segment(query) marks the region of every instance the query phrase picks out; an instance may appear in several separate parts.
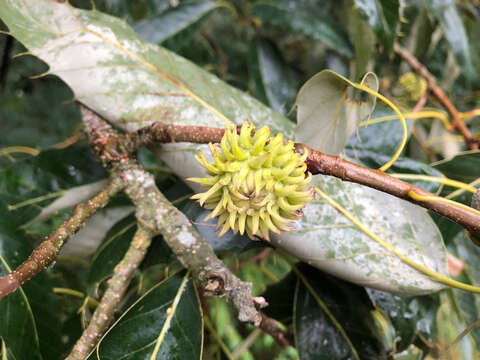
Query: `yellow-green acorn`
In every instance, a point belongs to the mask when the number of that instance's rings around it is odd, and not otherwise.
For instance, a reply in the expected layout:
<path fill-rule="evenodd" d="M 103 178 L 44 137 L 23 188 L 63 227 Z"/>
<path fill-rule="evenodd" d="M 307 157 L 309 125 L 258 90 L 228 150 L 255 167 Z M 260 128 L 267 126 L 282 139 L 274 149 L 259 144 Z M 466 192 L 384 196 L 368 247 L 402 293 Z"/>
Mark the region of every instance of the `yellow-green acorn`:
<path fill-rule="evenodd" d="M 294 151 L 294 143 L 290 141 L 285 142 L 281 133 L 271 138 L 269 128 L 265 126 L 254 133 L 255 126 L 246 121 L 242 126 L 239 136 L 235 125 L 228 126 L 220 144 L 208 144 L 215 162 L 209 163 L 201 151 L 195 158 L 207 171 L 210 176 L 203 178 L 190 178 L 186 180 L 200 183 L 208 191 L 191 196 L 203 206 L 213 211 L 203 220 L 205 221 L 218 216 L 217 230 L 221 228 L 219 238 L 230 229 L 243 235 L 245 231 L 251 239 L 260 238 L 270 241 L 269 230 L 280 235 L 280 231 L 288 231 L 294 228 L 287 225 L 303 215 L 301 210 L 313 196 L 311 189 L 307 189 L 312 175 L 306 172 L 305 160 L 308 154 L 300 155 Z"/>

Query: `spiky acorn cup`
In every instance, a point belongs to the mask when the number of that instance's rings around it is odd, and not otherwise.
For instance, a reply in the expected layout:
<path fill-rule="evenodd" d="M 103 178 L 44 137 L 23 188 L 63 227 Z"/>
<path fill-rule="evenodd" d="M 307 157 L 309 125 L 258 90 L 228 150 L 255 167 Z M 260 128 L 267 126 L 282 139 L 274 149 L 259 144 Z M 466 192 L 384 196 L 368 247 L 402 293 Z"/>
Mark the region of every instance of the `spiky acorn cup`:
<path fill-rule="evenodd" d="M 203 178 L 190 178 L 186 180 L 199 183 L 208 190 L 190 197 L 198 200 L 199 204 L 213 211 L 203 220 L 205 221 L 218 216 L 217 230 L 221 227 L 219 238 L 230 229 L 243 235 L 245 231 L 251 239 L 258 237 L 269 241 L 269 231 L 279 234 L 283 231 L 292 231 L 293 227 L 286 225 L 303 216 L 301 209 L 314 197 L 312 191 L 307 189 L 312 175 L 305 174 L 306 168 L 305 161 L 307 154 L 301 155 L 294 151 L 294 143 L 290 141 L 285 142 L 281 133 L 270 139 L 270 129 L 264 126 L 252 135 L 256 127 L 245 121 L 238 136 L 236 125 L 227 127 L 220 144 L 208 144 L 214 159 L 214 163 L 209 163 L 201 151 L 196 159 L 207 171 L 210 176 Z"/>

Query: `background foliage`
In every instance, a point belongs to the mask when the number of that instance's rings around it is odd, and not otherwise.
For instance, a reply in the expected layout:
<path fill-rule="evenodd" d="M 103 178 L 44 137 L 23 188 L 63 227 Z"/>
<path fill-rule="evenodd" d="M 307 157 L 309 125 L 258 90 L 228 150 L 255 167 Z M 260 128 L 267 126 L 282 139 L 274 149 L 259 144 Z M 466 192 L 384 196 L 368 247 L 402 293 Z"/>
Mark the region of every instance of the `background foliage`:
<path fill-rule="evenodd" d="M 409 70 L 393 52 L 394 40 L 404 44 L 430 70 L 461 112 L 480 107 L 480 43 L 480 4 L 476 1 L 431 0 L 421 1 L 287 1 L 186 1 L 146 0 L 140 1 L 96 0 L 97 9 L 124 19 L 146 40 L 157 43 L 185 57 L 295 121 L 291 109 L 300 86 L 316 72 L 328 68 L 357 82 L 370 69 L 379 76 L 380 91 L 395 99 L 405 110 L 413 108 L 417 99 L 398 79 Z M 97 354 L 103 359 L 145 359 L 165 320 L 165 311 L 181 291 L 182 297 L 172 325 L 160 349 L 159 358 L 312 359 L 412 359 L 431 358 L 472 359 L 479 358 L 480 328 L 476 328 L 457 345 L 446 349 L 463 329 L 478 318 L 480 302 L 476 296 L 451 289 L 425 296 L 400 296 L 356 286 L 298 262 L 293 272 L 291 260 L 259 244 L 228 236 L 218 240 L 213 231 L 198 226 L 227 264 L 244 280 L 253 281 L 255 295 L 263 294 L 270 304 L 265 313 L 281 321 L 295 337 L 295 347 L 283 348 L 275 344 L 271 337 L 238 322 L 231 306 L 216 298 L 200 304 L 194 288 L 161 238 L 157 238 L 130 288 L 115 325 L 102 341 Z M 3 51 L 0 73 L 1 150 L 20 145 L 32 148 L 23 153 L 0 150 L 0 274 L 22 262 L 40 240 L 71 214 L 71 204 L 38 222 L 30 221 L 47 210 L 65 190 L 104 179 L 107 175 L 92 156 L 81 134 L 79 113 L 71 101 L 72 91 L 56 77 L 30 78 L 47 70 L 46 65 L 34 57 L 11 57 L 25 50 L 16 40 L 2 35 L 0 45 Z M 88 225 L 102 242 L 96 245 L 90 234 L 80 233 L 69 243 L 83 246 L 67 249 L 52 267 L 0 302 L 0 333 L 2 353 L 8 359 L 61 359 L 75 342 L 104 288 L 104 283 L 127 248 L 135 227 L 128 201 L 121 196 Z M 480 177 L 479 152 L 466 152 L 461 139 L 443 129 L 438 119 L 421 119 L 410 124 L 408 148 L 393 170 L 416 174 L 441 175 L 471 183 Z M 395 120 L 363 128 L 347 142 L 346 154 L 369 167 L 378 167 L 390 158 L 399 142 L 399 124 Z M 191 191 L 162 163 L 147 151 L 140 152 L 140 160 L 156 177 L 161 190 L 196 223 L 205 216 L 203 211 L 185 198 Z M 476 268 L 480 252 L 457 225 L 434 216 L 448 251 L 467 264 L 458 280 L 479 285 L 480 274 Z M 421 183 L 417 184 L 445 196 L 453 189 Z M 479 117 L 468 122 L 473 134 L 480 131 Z M 76 7 L 91 8 L 89 1 L 70 1 Z M 470 200 L 464 193 L 454 198 L 468 204 Z M 375 116 L 389 114 L 388 110 L 378 107 Z M 433 98 L 427 106 L 439 107 Z M 174 343 L 181 352 L 170 351 Z"/>

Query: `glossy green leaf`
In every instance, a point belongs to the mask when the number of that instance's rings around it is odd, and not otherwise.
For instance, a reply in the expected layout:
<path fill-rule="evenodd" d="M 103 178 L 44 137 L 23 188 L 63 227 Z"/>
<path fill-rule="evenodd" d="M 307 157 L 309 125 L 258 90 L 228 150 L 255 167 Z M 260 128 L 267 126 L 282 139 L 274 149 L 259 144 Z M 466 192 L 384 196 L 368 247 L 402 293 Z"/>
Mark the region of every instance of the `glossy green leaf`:
<path fill-rule="evenodd" d="M 40 342 L 38 333 L 37 320 L 33 312 L 30 299 L 22 288 L 10 295 L 0 301 L 0 322 L 2 325 L 0 328 L 0 336 L 5 342 L 7 347 L 12 354 L 14 358 L 23 359 L 43 359 L 40 350 Z M 6 229 L 2 225 L 0 239 L 0 277 L 8 273 L 24 259 L 20 256 L 26 257 L 30 254 L 31 248 L 27 244 L 26 239 L 19 241 L 19 234 L 11 233 L 10 236 L 6 233 Z M 17 253 L 17 263 L 14 263 L 14 253 Z"/>
<path fill-rule="evenodd" d="M 91 261 L 87 283 L 89 290 L 93 289 L 101 283 L 113 275 L 115 266 L 120 262 L 129 247 L 137 228 L 137 223 L 135 217 L 131 214 L 118 222 L 109 230 L 105 236 L 103 243 L 99 246 Z M 154 265 L 161 264 L 166 265 L 174 259 L 173 253 L 160 236 L 154 238 L 142 263 L 142 268 L 147 268 Z"/>
<path fill-rule="evenodd" d="M 419 59 L 423 59 L 428 51 L 433 41 L 432 36 L 437 26 L 433 19 L 429 18 L 429 11 L 423 6 L 413 26 L 416 26 L 417 31 L 416 31 L 414 39 L 415 39 L 415 46 L 413 54 Z"/>
<path fill-rule="evenodd" d="M 402 351 L 407 348 L 414 341 L 416 334 L 416 324 L 420 319 L 418 312 L 414 308 L 410 308 L 409 305 L 411 298 L 395 295 L 386 292 L 370 289 L 366 289 L 369 295 L 371 300 L 388 318 L 395 330 L 395 349 L 398 351 Z"/>
<path fill-rule="evenodd" d="M 354 45 L 355 57 L 355 79 L 361 80 L 361 78 L 368 70 L 369 65 L 372 61 L 375 49 L 375 37 L 371 28 L 365 20 L 361 16 L 358 9 L 354 8 L 351 12 L 351 21 L 349 25 L 349 32 Z"/>
<path fill-rule="evenodd" d="M 365 19 L 373 30 L 384 47 L 387 53 L 391 52 L 393 48 L 393 44 L 396 36 L 396 28 L 399 21 L 399 13 L 400 1 L 396 0 L 354 0 L 355 6 L 364 19 Z"/>
<path fill-rule="evenodd" d="M 2 119 L 2 129 L 8 129 L 8 136 L 0 136 L 0 149 L 9 146 L 27 146 L 41 150 L 60 142 L 73 135 L 75 127 L 81 121 L 74 103 L 68 103 L 71 99 L 72 95 L 68 87 L 57 79 L 48 78 L 41 82 L 37 82 L 38 90 L 29 96 L 23 96 L 13 95 L 22 91 L 17 88 L 10 87 L 8 83 L 6 92 L 0 97 L 0 119 Z M 25 76 L 26 68 L 31 67 L 29 75 L 37 75 L 45 71 L 45 64 L 39 64 L 38 60 L 31 57 L 22 57 L 12 63 L 10 73 L 18 72 L 18 76 Z M 1 159 L 0 164 L 4 164 L 5 160 Z"/>
<path fill-rule="evenodd" d="M 293 125 L 289 120 L 186 60 L 158 46 L 143 42 L 125 22 L 100 13 L 75 9 L 65 3 L 61 4 L 43 0 L 0 0 L 0 16 L 9 27 L 10 31 L 34 53 L 48 63 L 52 72 L 58 75 L 72 87 L 77 99 L 125 130 L 135 130 L 156 120 L 172 123 L 223 127 L 225 123 L 220 114 L 241 124 L 246 118 L 258 126 L 268 125 L 273 133 L 282 132 L 285 137 L 291 139 L 293 135 Z M 306 215 L 298 225 L 299 231 L 285 233 L 275 243 L 302 258 L 354 282 L 367 283 L 384 290 L 423 293 L 436 290 L 441 287 L 400 262 L 350 225 L 331 207 L 319 202 L 311 202 L 305 210 Z M 342 204 L 349 209 L 362 209 L 360 219 L 377 234 L 414 259 L 442 272 L 444 268 L 444 251 L 440 236 L 428 217 L 421 209 L 358 185 L 348 184 L 326 177 L 317 177 L 314 182 L 330 194 L 344 199 Z M 193 155 L 200 149 L 207 149 L 205 145 L 178 143 L 163 145 L 158 155 L 182 178 L 203 176 L 204 170 L 194 159 Z M 337 102 L 341 97 L 341 89 L 346 89 L 346 83 L 331 73 L 332 86 Z M 330 96 L 328 88 L 316 96 L 314 103 Z M 311 125 L 311 132 L 319 135 L 318 126 Z M 423 232 L 420 240 L 411 236 L 419 231 Z M 395 209 L 395 217 L 385 217 L 391 213 L 391 208 Z M 348 136 L 340 129 L 346 141 Z M 349 196 L 354 189 L 356 196 Z"/>
<path fill-rule="evenodd" d="M 246 236 L 243 236 L 239 234 L 234 234 L 230 231 L 220 238 L 218 238 L 218 233 L 215 229 L 217 223 L 216 219 L 211 219 L 206 222 L 203 221 L 210 212 L 199 206 L 199 204 L 190 200 L 185 206 L 181 208 L 182 212 L 191 220 L 194 226 L 203 237 L 208 240 L 213 248 L 216 252 L 225 251 L 241 252 L 256 245 Z"/>
<path fill-rule="evenodd" d="M 87 283 L 90 289 L 98 285 L 103 281 L 113 275 L 114 267 L 120 262 L 128 248 L 136 230 L 136 221 L 134 216 L 130 215 L 120 221 L 111 228 L 106 235 L 104 241 L 98 248 L 91 261 Z"/>
<path fill-rule="evenodd" d="M 249 13 L 259 18 L 264 22 L 275 27 L 286 28 L 292 31 L 302 33 L 316 40 L 320 41 L 331 48 L 335 50 L 340 54 L 350 58 L 353 56 L 352 47 L 347 37 L 341 29 L 325 17 L 319 17 L 314 13 L 310 13 L 297 8 L 292 9 L 285 4 L 276 2 L 270 3 L 260 3 L 253 5 Z"/>
<path fill-rule="evenodd" d="M 203 324 L 201 312 L 196 292 L 191 279 L 187 276 L 176 275 L 157 285 L 150 290 L 132 305 L 119 319 L 104 336 L 99 343 L 96 350 L 99 359 L 105 360 L 132 359 L 151 359 L 166 360 L 201 359 L 203 340 Z M 96 359 L 95 353 L 89 358 Z"/>
<path fill-rule="evenodd" d="M 442 160 L 432 164 L 432 166 L 440 171 L 449 178 L 469 183 L 474 181 L 480 177 L 480 151 L 465 151 L 467 152 L 460 153 L 449 159 Z"/>
<path fill-rule="evenodd" d="M 59 315 L 55 297 L 52 291 L 51 279 L 44 273 L 38 275 L 23 286 L 20 289 L 0 300 L 0 336 L 4 341 L 12 359 L 22 360 L 41 359 L 59 359 L 63 350 L 60 331 Z M 30 255 L 33 250 L 24 232 L 16 228 L 17 220 L 7 211 L 6 206 L 13 197 L 0 194 L 0 211 L 2 215 L 0 222 L 0 276 L 4 276 L 19 265 Z"/>
<path fill-rule="evenodd" d="M 372 95 L 368 95 L 368 100 L 364 102 L 357 102 L 356 96 L 360 96 L 360 91 L 353 90 L 352 82 L 331 70 L 324 70 L 311 78 L 303 85 L 298 94 L 295 104 L 297 108 L 297 127 L 295 131 L 295 141 L 303 143 L 319 151 L 334 155 L 338 155 L 344 148 L 348 138 L 353 134 L 359 123 L 371 114 L 375 105 L 375 99 Z M 378 81 L 375 75 L 367 74 L 361 82 L 376 92 L 378 88 Z M 353 97 L 349 94 L 348 91 L 353 91 Z"/>
<path fill-rule="evenodd" d="M 302 266 L 298 268 L 310 285 L 310 290 L 302 280 L 298 279 L 295 295 L 294 313 L 295 339 L 297 349 L 301 360 L 318 359 L 328 360 L 333 359 L 386 359 L 386 353 L 375 330 L 374 320 L 372 316 L 373 306 L 363 288 L 336 279 L 308 266 Z M 331 317 L 323 310 L 325 305 L 335 320 L 332 321 Z"/>
<path fill-rule="evenodd" d="M 273 109 L 284 114 L 288 113 L 294 101 L 296 93 L 296 89 L 293 85 L 289 75 L 289 69 L 283 61 L 280 54 L 273 44 L 265 39 L 260 39 L 257 43 L 257 50 L 260 72 L 264 89 L 270 105 Z"/>
<path fill-rule="evenodd" d="M 200 19 L 218 6 L 218 4 L 214 1 L 182 1 L 178 6 L 169 8 L 162 12 L 149 17 L 140 21 L 134 25 L 134 29 L 144 40 L 155 43 L 159 43 L 177 33 Z"/>
<path fill-rule="evenodd" d="M 27 259 L 33 250 L 29 240 L 34 238 L 35 232 L 29 231 L 28 236 L 25 230 L 20 227 L 40 212 L 52 199 L 21 206 L 24 201 L 97 179 L 105 175 L 100 166 L 95 163 L 85 147 L 74 146 L 63 150 L 50 150 L 42 152 L 37 156 L 12 163 L 0 170 L 0 275 L 3 275 Z M 52 281 L 44 271 L 25 284 L 22 289 L 13 293 L 0 301 L 0 337 L 4 338 L 13 358 L 21 360 L 38 358 L 51 359 L 60 359 L 64 349 L 62 344 L 60 320 L 61 310 L 58 306 L 52 290 Z"/>
<path fill-rule="evenodd" d="M 293 313 L 294 295 L 297 281 L 295 274 L 292 272 L 282 279 L 282 280 L 267 287 L 266 291 L 261 295 L 266 299 L 269 304 L 270 305 L 261 311 L 265 312 L 269 316 L 280 321 L 291 321 Z"/>
<path fill-rule="evenodd" d="M 456 7 L 455 1 L 451 0 L 426 0 L 425 3 L 429 11 L 439 23 L 456 59 L 463 69 L 467 77 L 472 78 L 476 77 L 473 65 L 469 43 L 466 31 L 460 15 Z"/>

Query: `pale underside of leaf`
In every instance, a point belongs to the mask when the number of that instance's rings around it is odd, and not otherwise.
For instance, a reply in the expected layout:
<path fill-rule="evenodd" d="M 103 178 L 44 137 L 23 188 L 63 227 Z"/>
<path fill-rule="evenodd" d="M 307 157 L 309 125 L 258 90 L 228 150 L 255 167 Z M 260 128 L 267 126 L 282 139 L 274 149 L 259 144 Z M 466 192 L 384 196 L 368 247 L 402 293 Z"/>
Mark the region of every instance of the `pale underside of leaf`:
<path fill-rule="evenodd" d="M 303 143 L 317 150 L 333 155 L 338 155 L 343 151 L 349 137 L 353 134 L 359 123 L 372 113 L 375 103 L 374 99 L 370 95 L 367 101 L 356 101 L 350 98 L 348 91 L 352 89 L 351 82 L 330 70 L 324 70 L 311 78 L 303 85 L 298 94 L 295 105 L 297 106 L 297 126 L 295 132 L 295 141 Z M 375 76 L 368 73 L 361 82 L 376 91 L 379 86 Z"/>

